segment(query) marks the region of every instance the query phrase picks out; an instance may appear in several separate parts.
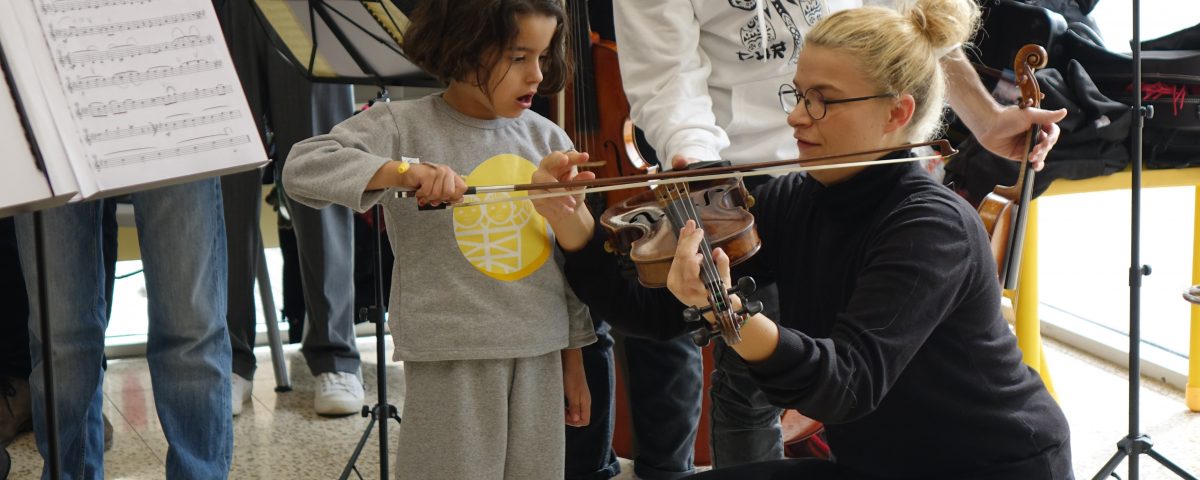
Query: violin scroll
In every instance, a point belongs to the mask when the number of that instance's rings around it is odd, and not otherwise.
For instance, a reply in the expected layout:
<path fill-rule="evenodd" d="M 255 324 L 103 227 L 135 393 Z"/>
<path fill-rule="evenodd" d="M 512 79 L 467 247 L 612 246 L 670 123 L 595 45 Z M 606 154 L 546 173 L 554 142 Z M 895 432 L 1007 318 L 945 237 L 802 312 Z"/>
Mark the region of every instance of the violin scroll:
<path fill-rule="evenodd" d="M 1043 68 L 1048 64 L 1048 57 L 1044 48 L 1035 44 L 1029 44 L 1022 47 L 1018 52 L 1014 60 L 1014 68 L 1016 84 L 1021 93 L 1018 104 L 1023 108 L 1032 107 L 1040 107 L 1040 103 L 1044 96 L 1041 92 L 1034 74 L 1035 70 Z"/>

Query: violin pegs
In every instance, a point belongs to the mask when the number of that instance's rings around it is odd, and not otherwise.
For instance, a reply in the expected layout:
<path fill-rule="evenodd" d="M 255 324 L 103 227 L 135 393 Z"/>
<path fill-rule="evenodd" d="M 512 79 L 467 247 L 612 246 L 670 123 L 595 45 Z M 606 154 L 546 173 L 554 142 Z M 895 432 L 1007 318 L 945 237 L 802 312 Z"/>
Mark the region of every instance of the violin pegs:
<path fill-rule="evenodd" d="M 748 295 L 754 293 L 756 290 L 756 281 L 751 277 L 746 277 L 738 278 L 736 286 L 728 290 L 728 294 L 737 294 Z"/>
<path fill-rule="evenodd" d="M 694 306 L 692 307 L 688 307 L 683 311 L 683 315 L 685 322 L 689 324 L 696 323 L 705 323 L 701 316 L 704 310 Z"/>
<path fill-rule="evenodd" d="M 744 304 L 742 309 L 739 313 L 742 315 L 747 315 L 751 316 L 759 313 L 763 310 L 763 306 L 762 301 L 751 301 Z"/>
<path fill-rule="evenodd" d="M 708 345 L 714 333 L 706 326 L 701 327 L 691 331 L 690 334 L 693 343 L 699 347 L 704 347 Z"/>

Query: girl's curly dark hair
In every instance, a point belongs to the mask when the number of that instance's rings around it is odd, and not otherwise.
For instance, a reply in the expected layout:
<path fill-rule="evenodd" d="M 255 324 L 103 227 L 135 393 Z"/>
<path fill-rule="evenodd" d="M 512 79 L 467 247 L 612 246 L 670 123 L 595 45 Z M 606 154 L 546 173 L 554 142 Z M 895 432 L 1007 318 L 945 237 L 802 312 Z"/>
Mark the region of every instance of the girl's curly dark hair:
<path fill-rule="evenodd" d="M 558 25 L 551 40 L 547 58 L 541 65 L 544 78 L 539 87 L 538 94 L 551 94 L 562 90 L 571 74 L 572 65 L 566 51 L 567 40 L 566 15 L 559 0 L 423 0 L 410 16 L 410 24 L 405 32 L 403 49 L 410 60 L 445 83 L 454 80 L 463 81 L 473 76 L 485 94 L 490 95 L 486 88 L 490 83 L 492 69 L 515 40 L 519 31 L 518 17 L 529 14 L 544 15 L 556 19 Z"/>

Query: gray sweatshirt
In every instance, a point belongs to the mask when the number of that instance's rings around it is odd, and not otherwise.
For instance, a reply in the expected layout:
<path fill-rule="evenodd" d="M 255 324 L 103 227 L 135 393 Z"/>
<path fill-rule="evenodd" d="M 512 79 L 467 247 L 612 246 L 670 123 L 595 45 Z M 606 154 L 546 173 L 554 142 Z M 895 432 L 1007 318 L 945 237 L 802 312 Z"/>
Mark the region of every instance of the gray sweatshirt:
<path fill-rule="evenodd" d="M 388 160 L 406 158 L 447 165 L 473 185 L 527 183 L 538 162 L 552 151 L 566 151 L 573 147 L 563 131 L 546 119 L 528 110 L 516 119 L 479 120 L 458 113 L 437 94 L 415 100 L 378 104 L 336 126 L 329 134 L 317 136 L 294 145 L 283 170 L 284 188 L 292 198 L 318 209 L 335 202 L 361 212 L 382 202 L 388 234 L 395 258 L 390 295 L 389 322 L 397 360 L 433 361 L 527 357 L 590 344 L 596 340 L 587 307 L 577 299 L 566 283 L 549 226 L 527 200 L 420 212 L 414 199 L 396 199 L 390 190 L 363 192 L 369 180 Z"/>

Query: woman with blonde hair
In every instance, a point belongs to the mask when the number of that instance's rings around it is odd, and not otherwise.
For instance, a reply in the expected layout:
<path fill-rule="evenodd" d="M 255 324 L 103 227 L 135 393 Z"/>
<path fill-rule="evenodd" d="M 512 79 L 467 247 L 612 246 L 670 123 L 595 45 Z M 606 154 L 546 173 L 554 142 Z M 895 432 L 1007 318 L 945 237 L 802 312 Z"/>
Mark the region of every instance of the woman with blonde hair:
<path fill-rule="evenodd" d="M 1036 372 L 1023 364 L 1016 340 L 1001 316 L 999 288 L 986 234 L 974 209 L 911 162 L 814 171 L 776 178 L 755 190 L 754 213 L 762 249 L 735 272 L 779 285 L 780 318 L 752 315 L 741 328 L 741 342 L 731 346 L 773 405 L 794 409 L 824 423 L 834 460 L 788 460 L 745 465 L 701 474 L 699 478 L 1030 479 L 1072 479 L 1068 423 Z M 945 90 L 938 58 L 970 38 L 979 14 L 972 0 L 919 0 L 906 9 L 864 8 L 839 12 L 819 22 L 806 38 L 793 81 L 778 92 L 802 158 L 893 148 L 891 155 L 861 155 L 854 160 L 895 159 L 914 155 L 902 145 L 929 138 L 938 128 Z M 703 233 L 690 222 L 681 231 L 666 291 L 644 289 L 621 276 L 615 257 L 606 253 L 587 206 L 568 198 L 535 201 L 538 211 L 548 218 L 567 257 L 566 275 L 580 297 L 603 315 L 656 323 L 669 335 L 683 330 L 680 312 L 686 305 L 708 305 L 708 294 L 700 278 L 699 243 Z M 534 181 L 574 179 L 573 161 L 558 159 L 542 163 Z M 713 254 L 720 275 L 729 286 L 729 259 L 719 248 Z"/>

